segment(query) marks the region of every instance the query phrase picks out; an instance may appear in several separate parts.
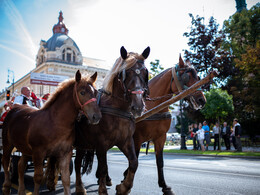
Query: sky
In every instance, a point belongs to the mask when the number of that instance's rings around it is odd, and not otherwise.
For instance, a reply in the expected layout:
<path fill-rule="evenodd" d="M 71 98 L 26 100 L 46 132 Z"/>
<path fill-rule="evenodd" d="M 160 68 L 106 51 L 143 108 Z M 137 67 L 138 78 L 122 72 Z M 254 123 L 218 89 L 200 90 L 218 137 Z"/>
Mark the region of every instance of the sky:
<path fill-rule="evenodd" d="M 129 0 L 20 0 L 0 0 L 0 92 L 10 85 L 6 83 L 9 69 L 10 80 L 12 81 L 14 74 L 14 80 L 17 81 L 36 67 L 36 56 L 40 45 L 40 40 L 47 40 L 53 35 L 52 28 L 58 21 L 59 11 L 63 11 L 64 22 L 69 31 L 69 35 L 77 44 L 83 56 L 105 60 L 111 66 L 120 55 L 120 47 L 123 46 L 129 51 L 140 53 L 149 45 L 151 49 L 151 53 L 146 62 L 146 66 L 149 67 L 150 62 L 159 59 L 161 64 L 165 68 L 171 67 L 178 62 L 179 54 L 184 54 L 184 49 L 188 49 L 188 39 L 182 35 L 184 32 L 188 32 L 191 25 L 191 19 L 188 13 L 205 17 L 206 24 L 212 15 L 222 27 L 223 21 L 227 19 L 236 12 L 236 5 L 235 0 Z M 248 10 L 259 1 L 257 0 L 246 0 Z"/>

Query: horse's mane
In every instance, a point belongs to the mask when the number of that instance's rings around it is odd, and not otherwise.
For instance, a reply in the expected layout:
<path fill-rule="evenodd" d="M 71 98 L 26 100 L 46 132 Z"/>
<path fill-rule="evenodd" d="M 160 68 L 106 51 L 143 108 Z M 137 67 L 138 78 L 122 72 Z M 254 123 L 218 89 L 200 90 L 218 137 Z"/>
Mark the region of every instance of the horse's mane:
<path fill-rule="evenodd" d="M 57 98 L 61 93 L 63 91 L 75 84 L 75 78 L 70 78 L 72 79 L 68 79 L 60 83 L 59 84 L 57 88 L 54 93 L 52 93 L 41 109 L 42 110 L 49 108 L 56 100 Z M 81 78 L 81 83 L 82 81 L 85 82 L 89 82 L 90 78 L 89 76 L 83 76 L 85 77 Z"/>
<path fill-rule="evenodd" d="M 118 58 L 115 62 L 111 70 L 109 71 L 104 79 L 103 84 L 103 89 L 108 92 L 112 93 L 113 85 L 113 81 L 114 79 L 117 75 L 119 73 L 124 69 L 128 69 L 135 65 L 138 60 L 145 60 L 143 56 L 136 53 L 130 52 L 125 60 L 121 57 Z"/>

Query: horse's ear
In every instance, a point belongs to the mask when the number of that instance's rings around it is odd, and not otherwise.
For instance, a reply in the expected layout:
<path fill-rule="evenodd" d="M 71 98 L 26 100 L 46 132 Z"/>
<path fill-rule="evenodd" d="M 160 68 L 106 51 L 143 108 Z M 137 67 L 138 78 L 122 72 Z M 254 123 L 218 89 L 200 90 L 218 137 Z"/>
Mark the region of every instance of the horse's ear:
<path fill-rule="evenodd" d="M 127 57 L 127 52 L 125 48 L 124 47 L 123 45 L 120 50 L 121 56 L 123 59 L 124 61 Z"/>
<path fill-rule="evenodd" d="M 93 84 L 94 82 L 95 84 L 95 82 L 97 79 L 97 72 L 95 72 L 90 78 Z"/>
<path fill-rule="evenodd" d="M 79 82 L 81 79 L 81 74 L 79 70 L 76 72 L 75 78 L 76 82 Z"/>
<path fill-rule="evenodd" d="M 181 56 L 181 55 L 180 53 L 179 60 L 179 67 L 182 68 L 184 67 L 184 62 Z"/>
<path fill-rule="evenodd" d="M 149 46 L 143 51 L 142 55 L 146 60 L 148 56 L 149 56 L 150 52 L 150 47 Z"/>
<path fill-rule="evenodd" d="M 185 64 L 188 64 L 186 65 L 191 66 L 190 60 L 188 58 L 185 62 Z"/>

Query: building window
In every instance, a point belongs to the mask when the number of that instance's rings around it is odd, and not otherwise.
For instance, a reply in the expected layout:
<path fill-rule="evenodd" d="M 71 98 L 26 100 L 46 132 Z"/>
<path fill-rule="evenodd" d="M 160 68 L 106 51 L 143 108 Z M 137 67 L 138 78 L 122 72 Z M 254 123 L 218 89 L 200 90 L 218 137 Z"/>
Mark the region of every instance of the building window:
<path fill-rule="evenodd" d="M 69 62 L 75 62 L 76 61 L 76 57 L 75 50 L 74 52 L 71 48 L 67 48 L 63 50 L 62 53 L 62 60 Z"/>
<path fill-rule="evenodd" d="M 73 52 L 73 62 L 77 61 L 76 60 L 76 56 L 74 50 Z"/>
<path fill-rule="evenodd" d="M 71 53 L 67 53 L 67 61 L 70 62 L 71 62 Z"/>
<path fill-rule="evenodd" d="M 65 48 L 62 53 L 62 60 L 66 61 L 65 60 Z"/>

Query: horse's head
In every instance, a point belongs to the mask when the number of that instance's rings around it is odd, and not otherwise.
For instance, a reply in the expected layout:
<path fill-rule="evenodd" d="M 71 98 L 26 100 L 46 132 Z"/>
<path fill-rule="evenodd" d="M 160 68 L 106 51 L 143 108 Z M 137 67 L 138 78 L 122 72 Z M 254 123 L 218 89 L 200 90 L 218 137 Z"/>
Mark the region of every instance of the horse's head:
<path fill-rule="evenodd" d="M 121 47 L 121 57 L 123 61 L 122 66 L 126 66 L 118 73 L 118 78 L 122 85 L 124 90 L 124 95 L 127 100 L 131 102 L 131 111 L 135 117 L 141 115 L 143 111 L 145 106 L 144 99 L 149 93 L 148 82 L 148 71 L 146 67 L 145 66 L 144 61 L 149 55 L 150 51 L 150 47 L 146 48 L 141 55 L 139 55 L 135 53 L 127 53 L 126 49 L 123 47 Z"/>
<path fill-rule="evenodd" d="M 86 79 L 87 78 L 81 78 L 81 74 L 79 70 L 78 70 L 75 76 L 75 84 L 74 89 L 76 105 L 81 109 L 89 120 L 90 124 L 97 124 L 101 118 L 101 113 L 96 100 L 97 91 L 94 87 L 94 84 L 97 78 L 97 72 L 96 72 L 90 77 Z"/>
<path fill-rule="evenodd" d="M 180 55 L 179 59 L 179 63 L 175 68 L 175 70 L 173 67 L 173 76 L 175 83 L 176 87 L 177 87 L 179 92 L 191 86 L 195 83 L 200 80 L 200 79 L 197 74 L 197 72 L 193 66 L 188 62 L 184 63 Z M 184 99 L 188 101 L 189 101 L 190 105 L 195 109 L 197 110 L 203 108 L 206 102 L 206 99 L 201 89 L 198 89 L 198 90 L 189 96 Z"/>

